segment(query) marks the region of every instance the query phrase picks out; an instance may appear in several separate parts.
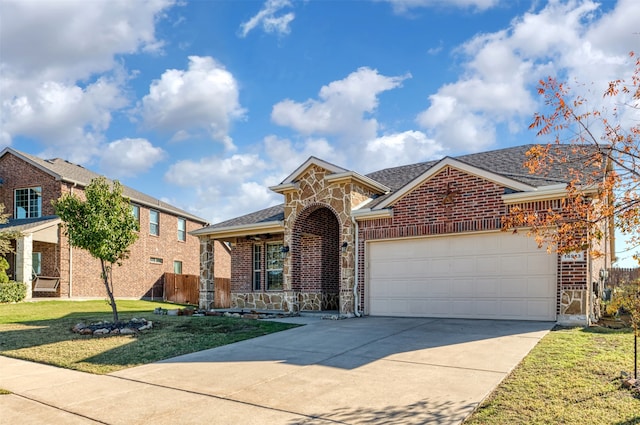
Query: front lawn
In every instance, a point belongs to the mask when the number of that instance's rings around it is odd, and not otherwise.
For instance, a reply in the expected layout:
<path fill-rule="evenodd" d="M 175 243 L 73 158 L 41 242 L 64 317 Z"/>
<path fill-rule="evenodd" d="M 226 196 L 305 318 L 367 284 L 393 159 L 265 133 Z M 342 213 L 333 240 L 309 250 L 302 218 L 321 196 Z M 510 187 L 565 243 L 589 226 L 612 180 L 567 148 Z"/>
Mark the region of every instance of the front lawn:
<path fill-rule="evenodd" d="M 614 424 L 623 425 L 640 424 L 640 399 L 634 397 L 629 390 L 621 389 L 620 371 L 633 372 L 633 335 L 630 330 L 616 331 L 596 327 L 592 328 L 557 329 L 546 335 L 523 361 L 464 424 Z"/>
<path fill-rule="evenodd" d="M 154 315 L 153 310 L 157 307 L 174 310 L 180 306 L 153 302 L 121 300 L 117 302 L 120 321 L 127 321 L 134 317 L 143 318 L 153 322 L 153 329 L 140 332 L 137 336 L 127 335 L 100 337 L 84 336 L 72 332 L 71 328 L 79 322 L 87 323 L 112 320 L 111 307 L 104 301 L 46 301 L 11 304 L 0 304 L 0 355 L 38 362 L 92 373 L 103 374 L 176 356 L 219 346 L 291 328 L 297 325 L 267 321 L 207 316 L 203 317 Z"/>

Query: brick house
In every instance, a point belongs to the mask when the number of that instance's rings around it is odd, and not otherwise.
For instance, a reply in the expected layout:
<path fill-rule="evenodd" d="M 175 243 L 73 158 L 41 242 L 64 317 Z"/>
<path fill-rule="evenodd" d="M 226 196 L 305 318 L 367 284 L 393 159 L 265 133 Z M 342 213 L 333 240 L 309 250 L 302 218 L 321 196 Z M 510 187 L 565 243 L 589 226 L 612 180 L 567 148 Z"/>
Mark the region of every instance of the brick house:
<path fill-rule="evenodd" d="M 343 315 L 411 316 L 556 321 L 563 323 L 587 323 L 598 315 L 598 294 L 603 284 L 599 271 L 610 266 L 613 238 L 606 228 L 605 257 L 594 258 L 586 251 L 563 257 L 538 248 L 533 238 L 501 231 L 502 219 L 510 205 L 526 204 L 542 211 L 560 202 L 565 190 L 568 172 L 561 164 L 545 176 L 530 175 L 523 165 L 526 152 L 533 144 L 386 169 L 363 175 L 311 157 L 280 184 L 269 188 L 285 197 L 282 204 L 194 231 L 204 246 L 218 240 L 231 243 L 231 301 L 234 308 L 296 311 L 315 310 L 339 311 Z M 207 297 L 216 296 L 209 284 Z"/>
<path fill-rule="evenodd" d="M 106 294 L 101 277 L 100 263 L 85 250 L 71 247 L 60 226 L 61 220 L 55 215 L 51 202 L 64 194 L 71 193 L 84 197 L 84 189 L 98 174 L 62 159 L 43 159 L 6 147 L 0 154 L 0 199 L 10 220 L 0 228 L 18 230 L 22 235 L 12 242 L 15 253 L 7 255 L 10 266 L 8 273 L 13 279 L 27 283 L 28 297 L 91 298 L 103 298 Z M 199 239 L 188 233 L 207 224 L 205 220 L 124 185 L 122 193 L 131 200 L 132 208 L 140 223 L 139 239 L 130 247 L 130 258 L 113 270 L 114 294 L 117 298 L 152 299 L 163 299 L 162 277 L 165 272 L 199 275 Z M 215 245 L 215 269 L 220 277 L 230 277 L 230 256 L 228 247 L 220 242 Z M 37 276 L 58 278 L 57 290 L 50 292 L 38 292 L 32 281 Z"/>

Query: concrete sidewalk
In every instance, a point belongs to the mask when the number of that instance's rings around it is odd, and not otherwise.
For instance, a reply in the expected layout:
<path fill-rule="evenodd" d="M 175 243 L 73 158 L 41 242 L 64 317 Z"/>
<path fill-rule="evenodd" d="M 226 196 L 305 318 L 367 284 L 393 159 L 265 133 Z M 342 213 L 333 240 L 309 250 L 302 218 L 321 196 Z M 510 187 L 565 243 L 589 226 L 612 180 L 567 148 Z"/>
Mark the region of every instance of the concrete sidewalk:
<path fill-rule="evenodd" d="M 422 424 L 426 423 L 459 424 L 489 394 L 554 325 L 548 322 L 515 322 L 442 319 L 376 318 L 369 317 L 337 321 L 302 318 L 287 319 L 307 322 L 306 326 L 103 376 L 89 374 L 0 357 L 0 387 L 12 391 L 12 395 L 0 396 L 0 423 L 27 423 L 188 424 L 192 423 L 239 424 Z"/>

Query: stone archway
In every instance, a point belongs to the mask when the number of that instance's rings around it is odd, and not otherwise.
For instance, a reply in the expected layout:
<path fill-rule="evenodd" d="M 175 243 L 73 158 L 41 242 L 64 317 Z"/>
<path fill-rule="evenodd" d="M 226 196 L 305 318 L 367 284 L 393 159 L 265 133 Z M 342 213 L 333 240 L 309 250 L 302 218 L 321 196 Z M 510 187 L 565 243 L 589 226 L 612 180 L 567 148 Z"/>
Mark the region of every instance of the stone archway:
<path fill-rule="evenodd" d="M 295 222 L 292 234 L 292 275 L 291 288 L 298 303 L 299 310 L 339 310 L 340 302 L 340 235 L 340 224 L 335 214 L 330 208 L 320 205 L 314 205 L 301 212 Z"/>

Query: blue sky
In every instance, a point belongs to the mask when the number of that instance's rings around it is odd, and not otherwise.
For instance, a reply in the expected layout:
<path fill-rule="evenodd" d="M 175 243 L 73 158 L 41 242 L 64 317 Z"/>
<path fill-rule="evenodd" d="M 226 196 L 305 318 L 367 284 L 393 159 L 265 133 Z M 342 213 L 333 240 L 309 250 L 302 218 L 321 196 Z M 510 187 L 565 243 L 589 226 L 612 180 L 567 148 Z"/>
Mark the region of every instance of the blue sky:
<path fill-rule="evenodd" d="M 336 0 L 198 1 L 156 0 L 144 1 L 0 0 L 0 144 L 40 156 L 65 158 L 201 216 L 213 223 L 282 202 L 280 195 L 268 191 L 312 155 L 360 173 L 437 158 L 541 141 L 527 128 L 533 114 L 543 107 L 535 92 L 537 80 L 550 75 L 592 84 L 600 94 L 609 80 L 629 74 L 627 52 L 640 50 L 640 3 L 636 0 L 568 1 L 470 0 Z"/>

